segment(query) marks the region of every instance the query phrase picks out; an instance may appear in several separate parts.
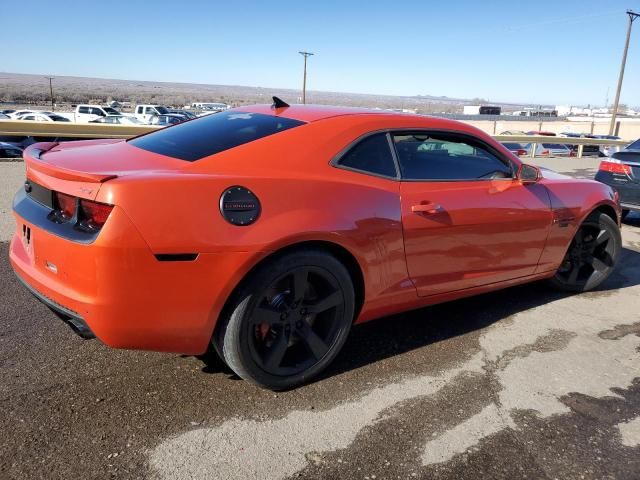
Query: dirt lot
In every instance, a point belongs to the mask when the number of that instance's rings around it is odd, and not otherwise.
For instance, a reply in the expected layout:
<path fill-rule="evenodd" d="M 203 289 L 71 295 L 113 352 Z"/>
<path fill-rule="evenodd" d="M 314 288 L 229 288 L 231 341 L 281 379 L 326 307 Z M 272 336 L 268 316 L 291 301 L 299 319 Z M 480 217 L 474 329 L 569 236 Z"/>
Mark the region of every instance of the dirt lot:
<path fill-rule="evenodd" d="M 59 478 L 266 479 L 305 478 L 391 479 L 476 479 L 481 478 L 640 479 L 640 216 L 631 216 L 623 228 L 624 250 L 619 270 L 596 292 L 573 296 L 560 295 L 537 283 L 416 311 L 356 327 L 342 354 L 324 377 L 305 387 L 279 394 L 258 389 L 238 379 L 217 363 L 197 358 L 154 353 L 111 350 L 96 341 L 82 341 L 17 283 L 6 260 L 11 229 L 10 200 L 23 178 L 22 164 L 0 164 L 0 387 L 0 479 Z M 583 177 L 593 176 L 598 160 L 549 159 L 542 163 L 559 171 Z"/>

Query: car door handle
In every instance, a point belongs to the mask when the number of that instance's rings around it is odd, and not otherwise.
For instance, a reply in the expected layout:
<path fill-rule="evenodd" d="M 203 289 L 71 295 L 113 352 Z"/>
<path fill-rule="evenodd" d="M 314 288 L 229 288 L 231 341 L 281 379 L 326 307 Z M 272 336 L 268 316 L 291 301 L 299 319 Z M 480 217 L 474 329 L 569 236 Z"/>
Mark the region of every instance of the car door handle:
<path fill-rule="evenodd" d="M 443 210 L 440 205 L 432 202 L 425 202 L 420 204 L 411 206 L 412 212 L 419 214 L 435 214 L 439 213 Z"/>

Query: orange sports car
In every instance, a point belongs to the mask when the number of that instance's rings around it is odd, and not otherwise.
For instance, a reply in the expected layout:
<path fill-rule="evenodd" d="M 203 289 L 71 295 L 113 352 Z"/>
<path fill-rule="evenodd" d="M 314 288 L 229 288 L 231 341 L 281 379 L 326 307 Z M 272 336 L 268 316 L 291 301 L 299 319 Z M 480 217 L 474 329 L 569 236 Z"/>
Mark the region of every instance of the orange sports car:
<path fill-rule="evenodd" d="M 527 165 L 486 134 L 466 124 L 440 118 L 337 107 L 289 105 L 276 98 L 273 104 L 239 108 L 185 122 L 127 140 L 100 140 L 35 144 L 25 151 L 26 181 L 13 203 L 17 229 L 10 245 L 10 263 L 26 287 L 84 338 L 96 337 L 111 347 L 200 354 L 212 347 L 239 376 L 267 388 L 284 389 L 303 383 L 327 367 L 344 345 L 352 324 L 427 305 L 543 279 L 566 291 L 594 289 L 612 273 L 621 249 L 619 201 L 609 186 L 594 181 L 578 180 Z"/>

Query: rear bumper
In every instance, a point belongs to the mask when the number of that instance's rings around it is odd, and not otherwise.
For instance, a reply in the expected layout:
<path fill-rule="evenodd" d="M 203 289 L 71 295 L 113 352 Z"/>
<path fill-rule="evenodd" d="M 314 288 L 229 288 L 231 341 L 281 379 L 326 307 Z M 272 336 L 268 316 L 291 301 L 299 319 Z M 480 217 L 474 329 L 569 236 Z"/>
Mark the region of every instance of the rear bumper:
<path fill-rule="evenodd" d="M 116 206 L 102 230 L 92 244 L 82 244 L 59 236 L 26 220 L 15 212 L 16 232 L 10 245 L 10 262 L 15 272 L 28 289 L 76 330 L 86 336 L 94 335 L 104 343 L 112 347 L 194 354 L 203 353 L 207 348 L 218 316 L 232 290 L 256 259 L 257 254 L 245 252 L 213 253 L 200 254 L 193 261 L 159 261 L 123 211 Z M 26 244 L 23 240 L 23 230 L 30 227 L 32 243 Z"/>
<path fill-rule="evenodd" d="M 59 304 L 38 291 L 31 286 L 16 273 L 16 277 L 23 285 L 30 292 L 39 300 L 48 307 L 73 330 L 76 334 L 85 339 L 94 339 L 95 335 L 91 330 L 83 318 L 77 313 Z"/>
<path fill-rule="evenodd" d="M 608 172 L 598 171 L 594 179 L 609 186 L 618 193 L 621 206 L 622 209 L 627 209 L 636 211 L 640 209 L 640 183 L 632 181 L 624 175 L 619 174 L 615 174 Z"/>

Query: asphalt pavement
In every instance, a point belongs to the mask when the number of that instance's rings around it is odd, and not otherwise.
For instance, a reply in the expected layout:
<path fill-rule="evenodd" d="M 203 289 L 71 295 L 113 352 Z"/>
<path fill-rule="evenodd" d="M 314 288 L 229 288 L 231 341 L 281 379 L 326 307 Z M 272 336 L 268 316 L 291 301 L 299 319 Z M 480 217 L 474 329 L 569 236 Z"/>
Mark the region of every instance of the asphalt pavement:
<path fill-rule="evenodd" d="M 108 349 L 98 341 L 83 341 L 18 284 L 7 262 L 7 241 L 11 232 L 10 199 L 23 180 L 22 164 L 0 164 L 0 469 L 0 479 L 62 479 L 147 478 L 170 479 L 481 479 L 640 479 L 640 216 L 631 215 L 623 228 L 624 249 L 618 270 L 598 291 L 572 296 L 553 292 L 543 284 L 528 285 L 410 312 L 356 327 L 339 358 L 320 379 L 302 388 L 275 394 L 241 381 L 213 359 Z M 592 177 L 598 162 L 592 159 L 549 159 L 539 163 L 576 176 Z"/>

